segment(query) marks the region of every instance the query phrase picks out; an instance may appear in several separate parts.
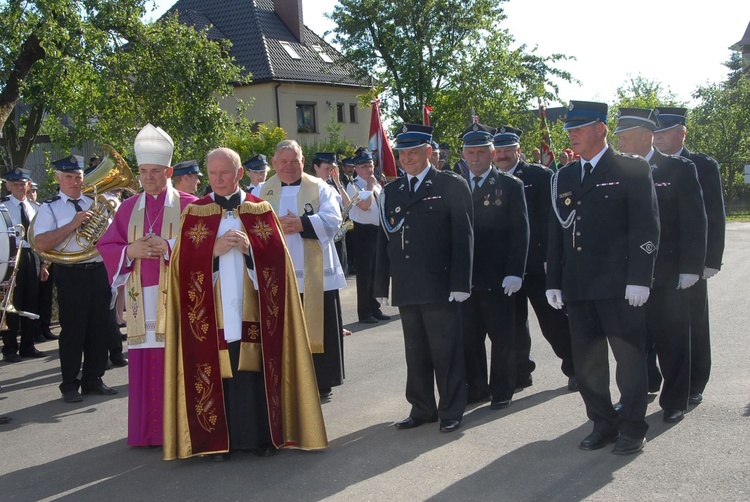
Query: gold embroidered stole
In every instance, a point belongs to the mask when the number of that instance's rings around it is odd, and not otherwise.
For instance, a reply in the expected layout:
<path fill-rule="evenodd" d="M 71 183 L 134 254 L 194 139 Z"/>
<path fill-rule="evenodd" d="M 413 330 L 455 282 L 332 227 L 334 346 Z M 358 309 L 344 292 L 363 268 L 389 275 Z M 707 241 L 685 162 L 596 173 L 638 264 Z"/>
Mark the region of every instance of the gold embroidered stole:
<path fill-rule="evenodd" d="M 143 344 L 146 340 L 146 323 L 143 304 L 143 295 L 141 279 L 141 259 L 136 259 L 133 271 L 129 274 L 126 284 L 125 292 L 127 305 L 126 316 L 128 343 L 131 346 Z M 167 191 L 171 191 L 173 206 L 166 206 L 166 199 L 170 194 L 166 194 L 161 230 L 158 235 L 165 239 L 176 237 L 179 227 L 181 210 L 179 192 L 175 189 L 167 187 Z M 156 309 L 156 342 L 164 342 L 167 274 L 167 267 L 163 256 L 159 256 L 160 267 Z M 128 226 L 128 242 L 131 243 L 144 236 L 145 224 L 146 205 L 144 200 L 143 209 L 140 208 L 141 201 L 137 201 L 132 211 Z M 147 197 L 147 193 L 142 193 L 140 197 Z"/>
<path fill-rule="evenodd" d="M 318 240 L 303 238 L 304 260 L 304 298 L 303 307 L 309 335 L 311 349 L 313 353 L 324 353 L 324 337 L 323 333 L 324 323 L 323 315 L 324 309 L 323 295 L 324 291 L 324 268 L 323 251 Z M 307 173 L 302 173 L 300 188 L 297 197 L 297 214 L 300 216 L 305 214 L 305 205 L 310 204 L 315 214 L 319 209 L 319 186 Z M 281 193 L 281 183 L 278 176 L 274 176 L 263 184 L 260 197 L 269 202 L 279 217 L 278 211 Z"/>

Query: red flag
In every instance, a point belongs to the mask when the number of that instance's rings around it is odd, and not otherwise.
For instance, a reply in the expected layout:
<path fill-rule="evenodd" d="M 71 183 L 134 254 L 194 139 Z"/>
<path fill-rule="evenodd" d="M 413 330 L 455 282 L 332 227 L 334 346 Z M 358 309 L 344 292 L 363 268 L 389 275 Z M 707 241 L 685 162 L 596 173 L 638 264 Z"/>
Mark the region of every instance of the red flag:
<path fill-rule="evenodd" d="M 544 165 L 548 167 L 554 162 L 555 156 L 551 149 L 551 143 L 546 114 L 546 107 L 540 102 L 539 108 L 540 114 L 540 125 L 542 133 L 542 137 L 540 151 L 541 158 L 540 162 Z"/>
<path fill-rule="evenodd" d="M 432 108 L 428 105 L 424 105 L 423 108 L 423 125 L 428 126 L 430 125 L 430 116 L 432 112 Z"/>
<path fill-rule="evenodd" d="M 369 148 L 378 159 L 381 171 L 388 179 L 397 178 L 396 161 L 381 120 L 379 104 L 381 100 L 378 99 L 371 101 L 372 112 L 371 116 Z"/>

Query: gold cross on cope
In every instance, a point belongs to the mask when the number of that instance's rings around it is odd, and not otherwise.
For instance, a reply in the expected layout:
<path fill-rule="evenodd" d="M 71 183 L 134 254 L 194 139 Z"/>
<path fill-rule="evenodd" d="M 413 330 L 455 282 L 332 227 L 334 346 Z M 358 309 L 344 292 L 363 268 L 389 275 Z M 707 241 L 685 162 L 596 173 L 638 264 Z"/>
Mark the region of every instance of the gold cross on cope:
<path fill-rule="evenodd" d="M 265 222 L 258 218 L 255 224 L 251 229 L 252 233 L 256 235 L 262 239 L 266 244 L 273 233 L 273 229 Z"/>
<path fill-rule="evenodd" d="M 199 247 L 206 238 L 213 233 L 204 223 L 201 218 L 187 233 L 188 238 L 189 237 L 196 247 Z"/>

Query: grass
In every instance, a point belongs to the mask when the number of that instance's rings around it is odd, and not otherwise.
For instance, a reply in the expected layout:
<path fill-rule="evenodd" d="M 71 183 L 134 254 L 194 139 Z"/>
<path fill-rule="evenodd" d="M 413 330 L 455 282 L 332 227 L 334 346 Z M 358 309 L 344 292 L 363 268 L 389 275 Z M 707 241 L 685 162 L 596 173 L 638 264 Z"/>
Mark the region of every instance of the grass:
<path fill-rule="evenodd" d="M 727 214 L 727 222 L 750 222 L 750 210 L 736 210 L 738 211 L 733 211 Z"/>

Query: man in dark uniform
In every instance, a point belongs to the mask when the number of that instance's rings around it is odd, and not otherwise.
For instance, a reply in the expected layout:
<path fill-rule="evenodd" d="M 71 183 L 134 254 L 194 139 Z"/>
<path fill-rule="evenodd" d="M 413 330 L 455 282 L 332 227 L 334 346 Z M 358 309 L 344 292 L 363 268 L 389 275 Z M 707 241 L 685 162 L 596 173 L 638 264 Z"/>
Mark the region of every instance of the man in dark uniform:
<path fill-rule="evenodd" d="M 697 284 L 689 289 L 691 334 L 691 378 L 689 402 L 694 405 L 702 403 L 702 395 L 710 375 L 711 361 L 709 312 L 706 280 L 714 276 L 721 269 L 725 240 L 725 230 L 726 220 L 721 175 L 717 161 L 706 154 L 689 151 L 684 145 L 686 134 L 686 109 L 657 107 L 656 111 L 660 125 L 654 136 L 654 143 L 658 150 L 666 155 L 676 155 L 687 158 L 695 164 L 699 181 L 701 185 L 707 221 L 707 246 L 704 270 Z"/>
<path fill-rule="evenodd" d="M 38 310 L 38 260 L 31 248 L 26 237 L 22 238 L 10 237 L 16 239 L 16 245 L 22 249 L 17 265 L 15 288 L 11 304 L 18 310 L 36 314 Z M 3 333 L 3 359 L 8 362 L 17 362 L 24 358 L 40 358 L 45 356 L 44 352 L 37 350 L 34 344 L 38 329 L 39 321 L 24 315 L 9 313 L 5 316 L 9 330 Z M 30 221 L 34 218 L 39 205 L 28 200 L 27 194 L 30 181 L 30 175 L 19 168 L 5 174 L 5 179 L 10 195 L 0 198 L 0 205 L 7 210 L 13 225 L 22 225 L 27 234 Z M 19 346 L 17 338 L 20 334 L 21 341 Z M 10 256 L 10 260 L 15 260 L 16 256 Z"/>
<path fill-rule="evenodd" d="M 357 264 L 356 279 L 358 320 L 362 323 L 371 324 L 392 319 L 381 311 L 381 306 L 374 296 L 375 260 L 376 248 L 380 225 L 378 199 L 381 192 L 381 188 L 374 174 L 374 166 L 372 154 L 369 150 L 361 150 L 354 159 L 356 176 L 346 189 L 348 197 L 352 201 L 357 195 L 361 200 L 350 208 L 349 216 L 354 223 L 354 227 L 347 235 L 347 239 L 351 239 L 354 252 L 354 258 Z"/>
<path fill-rule="evenodd" d="M 649 300 L 645 307 L 648 338 L 648 345 L 654 347 L 664 379 L 660 400 L 664 421 L 670 423 L 680 422 L 687 408 L 690 378 L 690 325 L 688 289 L 696 283 L 703 271 L 706 245 L 706 219 L 701 190 L 694 164 L 685 158 L 664 155 L 653 148 L 653 132 L 657 126 L 657 120 L 651 109 L 620 108 L 620 117 L 615 133 L 618 137 L 618 147 L 621 152 L 640 155 L 650 163 L 658 201 L 661 232 L 654 275 L 655 281 Z"/>
<path fill-rule="evenodd" d="M 409 429 L 440 419 L 441 432 L 453 432 L 459 428 L 467 400 L 461 329 L 461 311 L 459 303 L 470 297 L 473 243 L 471 196 L 466 181 L 450 171 L 438 171 L 428 163 L 431 151 L 432 128 L 428 126 L 404 124 L 393 148 L 399 152 L 402 169 L 406 174 L 385 186 L 381 195 L 381 222 L 385 230 L 377 239 L 375 298 L 387 298 L 389 278 L 392 278 L 392 304 L 399 307 L 404 334 L 407 369 L 406 397 L 412 407 L 409 417 L 394 424 L 397 429 Z M 440 399 L 436 405 L 434 389 L 436 382 Z"/>
<path fill-rule="evenodd" d="M 532 386 L 532 373 L 536 366 L 530 357 L 531 343 L 528 321 L 528 303 L 530 302 L 536 314 L 543 336 L 550 344 L 555 354 L 562 360 L 561 369 L 568 378 L 568 389 L 572 391 L 578 390 L 574 375 L 568 319 L 564 309 L 558 310 L 551 307 L 546 298 L 546 276 L 544 264 L 546 260 L 548 231 L 550 212 L 550 179 L 553 173 L 550 169 L 539 164 L 529 164 L 521 160 L 520 139 L 522 130 L 507 126 L 498 129 L 494 138 L 495 151 L 493 157 L 494 165 L 501 171 L 518 177 L 523 183 L 529 220 L 530 238 L 525 274 L 522 287 L 515 296 L 516 389 Z"/>
<path fill-rule="evenodd" d="M 552 194 L 553 208 L 549 230 L 547 269 L 548 302 L 557 309 L 567 305 L 570 326 L 575 374 L 588 416 L 594 423 L 593 431 L 578 447 L 585 450 L 599 449 L 616 440 L 613 454 L 630 454 L 642 450 L 648 425 L 645 420 L 647 390 L 645 309 L 641 308 L 649 296 L 659 237 L 658 208 L 649 164 L 639 157 L 622 155 L 607 145 L 607 104 L 572 100 L 564 123 L 573 148 L 580 156 L 580 160 L 568 165 L 553 176 Z M 623 406 L 621 415 L 614 410 L 609 389 L 608 341 L 617 364 L 617 380 Z"/>
<path fill-rule="evenodd" d="M 474 214 L 474 248 L 471 297 L 461 304 L 463 328 L 465 360 L 469 402 L 485 401 L 491 394 L 491 409 L 502 409 L 510 406 L 516 385 L 514 315 L 515 311 L 515 294 L 521 287 L 525 268 L 529 238 L 529 225 L 522 182 L 513 176 L 503 173 L 492 167 L 494 128 L 475 123 L 464 131 L 462 153 L 468 167 Z M 491 360 L 488 385 L 487 361 L 485 343 L 487 335 L 491 341 Z"/>
<path fill-rule="evenodd" d="M 61 328 L 59 347 L 62 381 L 60 388 L 64 402 L 74 403 L 82 401 L 79 386 L 83 394 L 114 395 L 118 390 L 106 386 L 101 379 L 106 367 L 108 341 L 107 337 L 111 295 L 107 274 L 100 255 L 96 253 L 93 258 L 82 262 L 56 265 L 55 282 L 58 293 L 59 316 Z M 91 209 L 94 200 L 83 195 L 81 189 L 83 178 L 83 159 L 78 156 L 69 156 L 51 163 L 57 168 L 56 178 L 60 186 L 60 194 L 46 201 L 39 211 L 35 223 L 35 244 L 41 252 L 53 250 L 75 252 L 83 250 L 76 239 L 76 230 L 93 216 Z M 83 358 L 82 380 L 77 379 Z"/>
<path fill-rule="evenodd" d="M 179 163 L 173 166 L 173 174 L 171 179 L 174 188 L 185 193 L 196 195 L 201 176 L 203 176 L 200 170 L 197 160 L 188 160 Z"/>

